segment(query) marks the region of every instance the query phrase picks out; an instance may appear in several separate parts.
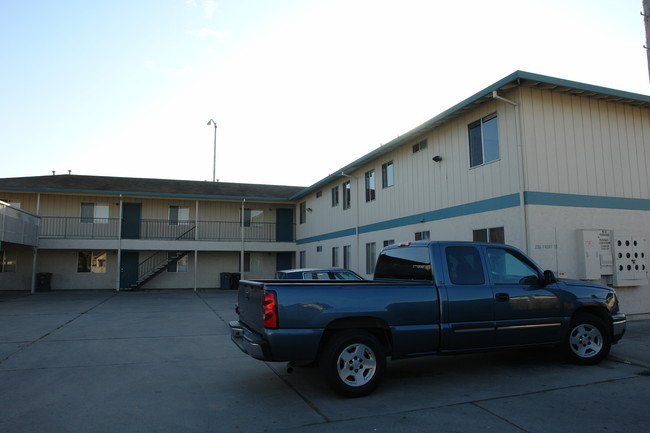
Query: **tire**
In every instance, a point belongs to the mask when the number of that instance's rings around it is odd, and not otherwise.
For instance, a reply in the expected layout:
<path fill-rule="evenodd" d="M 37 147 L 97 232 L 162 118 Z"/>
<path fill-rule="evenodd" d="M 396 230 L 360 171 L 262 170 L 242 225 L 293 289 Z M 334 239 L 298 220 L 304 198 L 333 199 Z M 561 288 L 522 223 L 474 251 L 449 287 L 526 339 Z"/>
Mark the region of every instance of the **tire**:
<path fill-rule="evenodd" d="M 362 330 L 351 330 L 338 333 L 328 341 L 320 359 L 320 367 L 325 379 L 335 392 L 347 397 L 360 397 L 370 394 L 380 383 L 386 366 L 385 351 L 378 339 L 370 333 Z"/>
<path fill-rule="evenodd" d="M 565 353 L 570 361 L 576 364 L 585 365 L 593 365 L 598 363 L 607 357 L 611 348 L 611 335 L 605 323 L 598 317 L 594 315 L 585 313 L 578 313 L 573 319 L 570 325 L 568 335 L 565 337 L 564 348 Z"/>

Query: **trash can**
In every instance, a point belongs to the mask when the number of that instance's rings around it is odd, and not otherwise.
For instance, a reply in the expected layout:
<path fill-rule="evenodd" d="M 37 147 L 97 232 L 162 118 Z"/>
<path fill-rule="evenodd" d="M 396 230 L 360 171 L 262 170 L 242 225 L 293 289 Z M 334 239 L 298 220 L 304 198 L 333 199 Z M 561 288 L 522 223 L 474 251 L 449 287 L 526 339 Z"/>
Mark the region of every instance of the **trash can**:
<path fill-rule="evenodd" d="M 233 277 L 231 273 L 227 272 L 222 272 L 220 275 L 220 288 L 223 289 L 227 290 L 232 289 L 232 281 Z"/>
<path fill-rule="evenodd" d="M 51 280 L 52 274 L 48 272 L 42 272 L 36 274 L 36 283 L 35 292 L 45 292 L 51 290 Z"/>
<path fill-rule="evenodd" d="M 232 273 L 232 289 L 238 289 L 240 278 L 241 280 L 241 273 Z"/>

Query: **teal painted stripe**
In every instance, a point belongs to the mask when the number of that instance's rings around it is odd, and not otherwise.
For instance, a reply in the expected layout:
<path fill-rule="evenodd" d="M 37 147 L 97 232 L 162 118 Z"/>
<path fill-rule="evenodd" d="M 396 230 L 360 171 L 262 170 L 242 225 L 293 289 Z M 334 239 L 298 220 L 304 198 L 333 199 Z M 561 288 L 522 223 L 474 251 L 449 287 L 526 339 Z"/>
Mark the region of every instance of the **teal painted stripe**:
<path fill-rule="evenodd" d="M 474 214 L 519 206 L 519 194 L 509 195 L 480 201 L 451 207 L 427 212 L 420 214 L 395 219 L 363 226 L 360 227 L 360 233 L 365 233 L 399 227 L 420 223 L 435 221 Z"/>
<path fill-rule="evenodd" d="M 355 235 L 357 231 L 353 228 L 343 230 L 320 235 L 301 239 L 296 240 L 296 244 L 298 245 L 332 239 L 349 236 Z"/>
<path fill-rule="evenodd" d="M 411 225 L 420 223 L 440 220 L 474 214 L 519 206 L 519 193 L 509 195 L 446 208 L 380 222 L 359 227 L 359 233 L 366 233 Z M 339 231 L 297 240 L 297 245 L 355 235 L 357 231 L 353 228 Z"/>
<path fill-rule="evenodd" d="M 617 197 L 595 196 L 568 194 L 529 191 L 524 193 L 524 201 L 526 205 L 540 205 L 570 207 L 600 208 L 609 209 L 634 210 L 641 210 L 646 211 L 650 210 L 650 199 L 642 199 Z"/>

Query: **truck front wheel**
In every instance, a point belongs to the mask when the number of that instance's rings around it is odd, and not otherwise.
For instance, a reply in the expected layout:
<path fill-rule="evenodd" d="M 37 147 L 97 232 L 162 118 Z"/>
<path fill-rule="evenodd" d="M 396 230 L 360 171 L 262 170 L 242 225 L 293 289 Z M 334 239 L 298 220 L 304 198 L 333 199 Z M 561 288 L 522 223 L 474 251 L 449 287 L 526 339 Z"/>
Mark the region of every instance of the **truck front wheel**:
<path fill-rule="evenodd" d="M 611 336 L 604 322 L 598 317 L 594 315 L 585 313 L 578 313 L 571 322 L 567 336 L 565 337 L 564 350 L 569 359 L 574 363 L 584 365 L 591 365 L 596 364 L 603 360 L 609 353 L 611 346 Z"/>
<path fill-rule="evenodd" d="M 367 395 L 375 389 L 381 380 L 386 363 L 384 348 L 376 337 L 370 333 L 362 330 L 351 330 L 336 334 L 326 345 L 320 361 L 320 367 L 326 380 L 335 391 L 347 397 L 359 397 Z"/>

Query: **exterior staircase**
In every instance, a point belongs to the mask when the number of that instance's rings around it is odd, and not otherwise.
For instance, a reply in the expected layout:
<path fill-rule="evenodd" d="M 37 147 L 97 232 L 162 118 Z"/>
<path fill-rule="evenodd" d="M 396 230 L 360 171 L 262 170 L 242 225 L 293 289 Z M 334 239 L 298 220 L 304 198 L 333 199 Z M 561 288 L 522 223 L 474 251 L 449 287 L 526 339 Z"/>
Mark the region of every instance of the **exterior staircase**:
<path fill-rule="evenodd" d="M 131 289 L 136 290 L 143 286 L 147 282 L 166 270 L 169 265 L 177 262 L 191 251 L 178 251 L 174 252 L 164 251 L 159 251 L 154 254 L 142 262 L 138 266 L 138 278 L 135 283 L 131 284 Z"/>

